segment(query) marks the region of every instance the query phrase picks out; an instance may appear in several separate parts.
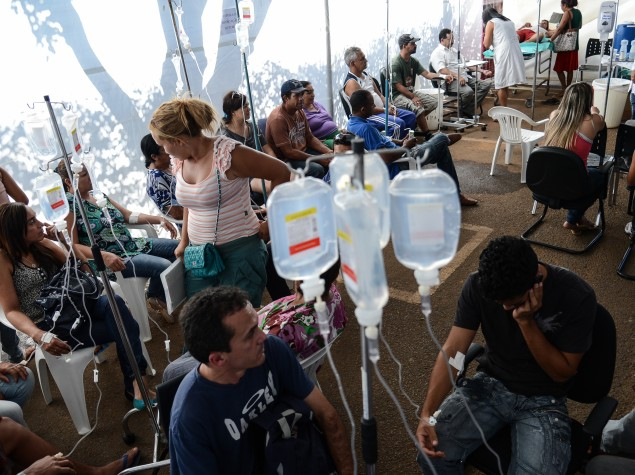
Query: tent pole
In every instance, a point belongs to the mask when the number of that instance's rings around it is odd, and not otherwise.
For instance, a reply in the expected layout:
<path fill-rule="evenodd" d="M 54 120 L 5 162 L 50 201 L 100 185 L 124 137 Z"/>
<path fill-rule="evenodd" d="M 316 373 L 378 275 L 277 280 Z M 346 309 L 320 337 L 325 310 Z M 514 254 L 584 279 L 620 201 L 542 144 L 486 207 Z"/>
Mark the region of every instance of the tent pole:
<path fill-rule="evenodd" d="M 607 79 L 606 90 L 603 113 L 604 111 L 604 116 L 606 119 L 607 113 L 608 98 L 610 91 L 610 86 L 611 78 L 613 74 L 613 56 L 614 58 L 613 50 L 617 48 L 617 45 L 615 44 L 618 22 L 619 4 L 619 0 L 616 0 L 616 10 L 615 15 L 613 43 L 609 58 L 609 65 L 607 71 Z M 602 48 L 600 57 L 602 57 L 604 45 L 602 43 L 600 48 Z M 601 64 L 600 62 L 599 70 L 601 71 Z"/>
<path fill-rule="evenodd" d="M 172 22 L 173 28 L 175 33 L 176 41 L 183 70 L 187 89 L 191 98 L 192 94 L 189 79 L 185 63 L 180 40 L 179 35 L 178 28 L 176 24 L 172 2 L 172 0 L 168 0 L 168 4 L 170 11 Z"/>
<path fill-rule="evenodd" d="M 535 99 L 538 68 L 539 56 L 539 49 L 540 37 L 539 30 L 540 26 L 541 10 L 541 0 L 538 0 L 538 14 L 536 26 L 536 50 L 534 58 L 534 72 L 531 104 L 532 102 L 532 109 L 531 116 L 532 120 L 534 119 L 535 109 Z"/>
<path fill-rule="evenodd" d="M 332 59 L 330 23 L 330 17 L 329 0 L 324 0 L 325 22 L 326 50 L 326 65 L 327 75 L 326 79 L 329 109 L 330 116 L 334 118 L 334 106 L 333 85 L 332 74 L 333 76 L 332 67 Z"/>

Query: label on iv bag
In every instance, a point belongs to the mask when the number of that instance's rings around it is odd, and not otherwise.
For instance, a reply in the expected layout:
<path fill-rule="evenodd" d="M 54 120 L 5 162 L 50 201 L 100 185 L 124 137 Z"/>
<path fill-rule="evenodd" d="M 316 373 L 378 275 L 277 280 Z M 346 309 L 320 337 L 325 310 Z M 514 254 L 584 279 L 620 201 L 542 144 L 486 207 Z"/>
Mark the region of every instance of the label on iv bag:
<path fill-rule="evenodd" d="M 73 141 L 74 147 L 75 152 L 79 154 L 79 153 L 81 149 L 82 148 L 79 140 L 79 136 L 77 128 L 73 128 L 70 132 Z"/>
<path fill-rule="evenodd" d="M 56 186 L 47 190 L 46 189 L 46 194 L 47 200 L 53 210 L 63 206 L 64 206 L 65 202 L 64 201 L 64 192 L 63 188 L 59 186 Z"/>
<path fill-rule="evenodd" d="M 407 213 L 409 228 L 409 238 L 413 245 L 436 246 L 443 246 L 444 242 L 444 224 L 443 203 L 414 203 L 407 206 Z"/>
<path fill-rule="evenodd" d="M 358 292 L 358 278 L 355 270 L 357 266 L 355 261 L 355 257 L 353 247 L 353 241 L 350 234 L 338 228 L 337 233 L 339 246 L 342 274 L 346 287 L 349 292 Z"/>
<path fill-rule="evenodd" d="M 285 222 L 289 247 L 289 255 L 293 255 L 320 247 L 320 239 L 318 225 L 317 208 L 313 207 L 294 213 L 290 214 L 285 217 Z"/>

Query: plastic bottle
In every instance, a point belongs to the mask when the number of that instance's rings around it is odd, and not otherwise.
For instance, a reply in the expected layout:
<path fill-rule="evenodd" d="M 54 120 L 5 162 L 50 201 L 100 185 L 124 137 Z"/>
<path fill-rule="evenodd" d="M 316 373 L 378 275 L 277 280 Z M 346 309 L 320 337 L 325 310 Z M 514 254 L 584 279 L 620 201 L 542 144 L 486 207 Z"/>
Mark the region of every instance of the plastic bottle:
<path fill-rule="evenodd" d="M 455 183 L 447 174 L 437 169 L 432 170 L 403 171 L 394 179 L 389 188 L 392 232 L 392 240 L 397 259 L 405 266 L 416 270 L 418 285 L 435 285 L 438 280 L 438 269 L 448 263 L 454 257 L 458 245 L 461 217 L 461 210 Z"/>
<path fill-rule="evenodd" d="M 366 153 L 363 158 L 364 168 L 364 188 L 373 198 L 377 202 L 376 213 L 379 217 L 380 240 L 382 249 L 386 246 L 390 237 L 390 215 L 388 187 L 390 182 L 387 167 L 379 155 L 375 153 Z M 352 178 L 355 171 L 356 159 L 355 155 L 339 155 L 334 158 L 329 167 L 331 178 L 331 186 L 335 194 L 352 186 Z"/>
<path fill-rule="evenodd" d="M 629 60 L 633 61 L 634 59 L 635 61 L 635 39 L 631 41 L 630 45 Z"/>
<path fill-rule="evenodd" d="M 241 23 L 245 23 L 245 24 L 249 25 L 253 24 L 255 20 L 254 7 L 253 1 L 249 0 L 241 0 L 238 4 L 239 15 Z"/>
<path fill-rule="evenodd" d="M 83 143 L 81 133 L 79 128 L 78 123 L 79 116 L 75 112 L 71 111 L 65 111 L 62 117 L 62 123 L 68 134 L 72 144 L 73 151 L 76 157 L 81 158 L 84 151 Z"/>
<path fill-rule="evenodd" d="M 267 202 L 269 226 L 274 264 L 279 275 L 286 279 L 299 280 L 314 279 L 331 267 L 338 259 L 336 230 L 333 209 L 333 195 L 330 187 L 321 180 L 309 177 L 282 184 L 274 189 Z"/>
<path fill-rule="evenodd" d="M 626 61 L 627 59 L 628 40 L 624 39 L 625 40 L 621 40 L 619 54 L 619 61 Z"/>
<path fill-rule="evenodd" d="M 379 214 L 375 211 L 379 203 L 367 192 L 359 189 L 338 192 L 334 197 L 334 206 L 342 274 L 347 291 L 357 308 L 381 314 L 381 310 L 388 300 L 388 292 L 380 240 Z M 364 322 L 360 321 L 360 325 L 376 325 L 380 321 Z"/>
<path fill-rule="evenodd" d="M 23 124 L 25 134 L 31 145 L 34 150 L 42 160 L 48 161 L 58 156 L 57 143 L 49 117 L 33 110 L 26 113 L 24 117 Z"/>
<path fill-rule="evenodd" d="M 64 220 L 69 212 L 69 207 L 62 181 L 59 175 L 51 172 L 39 177 L 35 181 L 35 185 L 36 193 L 40 203 L 41 210 L 46 220 L 56 223 Z"/>

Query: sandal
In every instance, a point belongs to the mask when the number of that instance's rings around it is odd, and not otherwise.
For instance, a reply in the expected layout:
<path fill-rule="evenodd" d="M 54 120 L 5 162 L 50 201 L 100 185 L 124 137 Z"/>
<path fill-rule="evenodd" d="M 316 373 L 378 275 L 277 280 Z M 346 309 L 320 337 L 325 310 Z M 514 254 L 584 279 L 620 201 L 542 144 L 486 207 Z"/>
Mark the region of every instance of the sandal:
<path fill-rule="evenodd" d="M 543 101 L 543 104 L 550 105 L 559 105 L 560 103 L 560 101 L 554 97 Z"/>
<path fill-rule="evenodd" d="M 122 471 L 129 468 L 134 467 L 138 465 L 140 461 L 141 453 L 139 448 L 136 447 L 123 454 L 121 458 L 122 464 L 122 469 L 119 471 Z M 130 455 L 131 452 L 135 451 L 134 455 Z"/>
<path fill-rule="evenodd" d="M 167 304 L 156 297 L 151 297 L 147 299 L 147 304 L 148 310 L 152 310 L 155 317 L 160 317 L 167 323 L 174 323 L 175 319 L 167 310 Z"/>

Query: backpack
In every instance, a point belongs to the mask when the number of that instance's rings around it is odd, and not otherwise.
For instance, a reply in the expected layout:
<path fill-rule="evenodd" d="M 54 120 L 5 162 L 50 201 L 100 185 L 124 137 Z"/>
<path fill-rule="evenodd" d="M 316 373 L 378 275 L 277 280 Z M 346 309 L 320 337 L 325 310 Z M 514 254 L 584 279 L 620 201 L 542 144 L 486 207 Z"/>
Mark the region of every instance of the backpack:
<path fill-rule="evenodd" d="M 260 455 L 263 475 L 326 475 L 337 474 L 334 463 L 329 451 L 324 435 L 313 420 L 313 412 L 303 400 L 284 395 L 249 424 L 263 435 L 264 445 L 263 451 Z"/>

